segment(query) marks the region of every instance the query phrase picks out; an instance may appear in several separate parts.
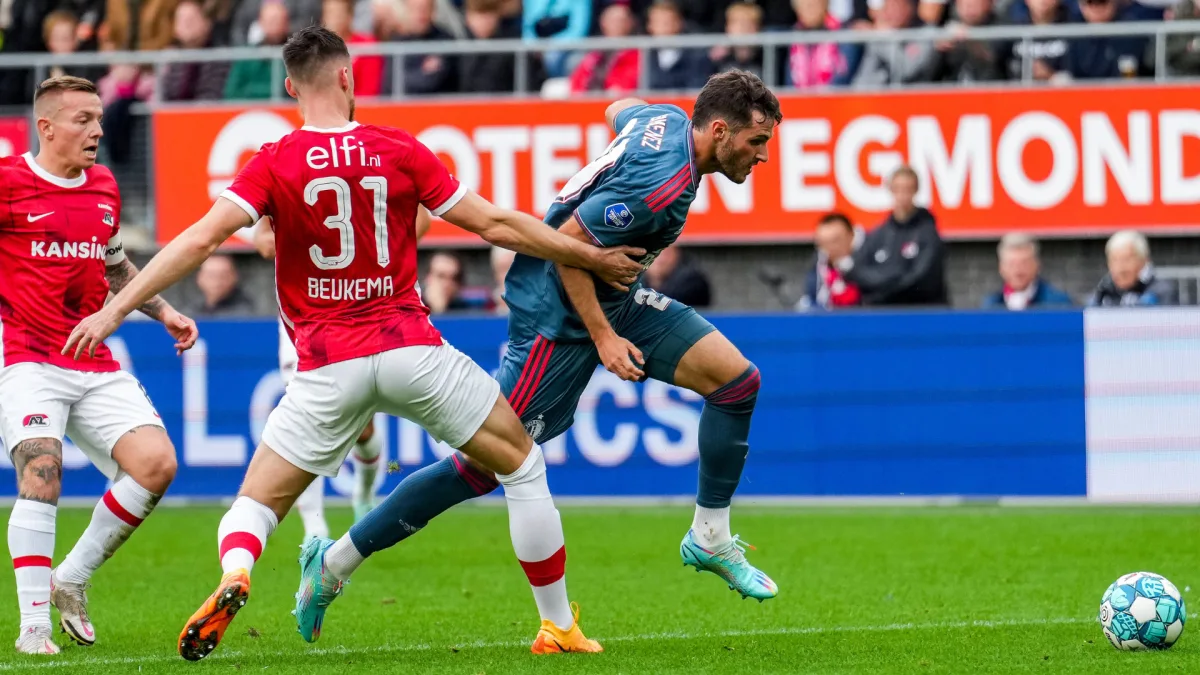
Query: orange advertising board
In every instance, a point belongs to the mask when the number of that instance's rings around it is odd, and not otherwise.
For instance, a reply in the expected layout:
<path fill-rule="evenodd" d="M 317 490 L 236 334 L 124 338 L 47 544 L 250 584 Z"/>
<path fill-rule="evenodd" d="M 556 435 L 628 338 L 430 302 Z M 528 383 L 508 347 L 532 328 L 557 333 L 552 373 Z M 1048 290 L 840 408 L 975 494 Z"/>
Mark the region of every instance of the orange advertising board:
<path fill-rule="evenodd" d="M 684 241 L 742 243 L 808 240 L 821 213 L 843 210 L 863 225 L 875 225 L 890 205 L 884 179 L 899 163 L 911 164 L 922 178 L 919 199 L 931 206 L 947 238 L 989 238 L 1017 229 L 1047 236 L 1091 236 L 1130 226 L 1153 232 L 1200 233 L 1200 113 L 1194 88 L 1143 85 L 1114 88 L 992 89 L 781 97 L 784 119 L 770 145 L 770 162 L 756 168 L 749 180 L 738 186 L 721 177 L 705 177 L 689 215 Z M 606 101 L 509 101 L 366 104 L 358 106 L 359 121 L 406 128 L 435 151 L 466 185 L 500 205 L 542 215 L 564 183 L 604 148 L 614 135 L 602 122 Z M 158 237 L 164 244 L 201 216 L 256 149 L 301 125 L 295 106 L 254 108 L 162 109 L 154 114 Z M 430 242 L 440 245 L 476 245 L 479 239 L 439 221 L 430 232 Z M 664 99 L 689 110 L 691 101 Z"/>

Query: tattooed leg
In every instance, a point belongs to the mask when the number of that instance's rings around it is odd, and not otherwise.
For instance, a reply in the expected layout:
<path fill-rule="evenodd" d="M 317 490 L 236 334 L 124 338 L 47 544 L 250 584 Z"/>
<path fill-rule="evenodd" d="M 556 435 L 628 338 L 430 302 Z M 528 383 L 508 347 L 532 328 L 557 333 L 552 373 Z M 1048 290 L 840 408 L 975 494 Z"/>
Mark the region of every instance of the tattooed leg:
<path fill-rule="evenodd" d="M 21 442 L 13 449 L 12 457 L 17 476 L 19 498 L 56 506 L 61 492 L 62 458 L 62 441 L 50 438 L 33 438 Z"/>

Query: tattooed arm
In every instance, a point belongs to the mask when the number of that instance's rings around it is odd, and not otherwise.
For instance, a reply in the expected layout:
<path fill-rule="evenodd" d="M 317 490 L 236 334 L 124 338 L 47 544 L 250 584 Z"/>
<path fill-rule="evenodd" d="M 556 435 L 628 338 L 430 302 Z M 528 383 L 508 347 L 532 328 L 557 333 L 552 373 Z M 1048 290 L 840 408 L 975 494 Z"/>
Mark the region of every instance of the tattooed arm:
<path fill-rule="evenodd" d="M 137 268 L 128 258 L 124 258 L 120 262 L 106 267 L 106 277 L 109 283 L 111 292 L 114 296 L 121 291 L 138 272 Z M 168 313 L 175 310 L 160 296 L 156 295 L 138 308 L 143 314 L 153 319 L 163 322 Z"/>

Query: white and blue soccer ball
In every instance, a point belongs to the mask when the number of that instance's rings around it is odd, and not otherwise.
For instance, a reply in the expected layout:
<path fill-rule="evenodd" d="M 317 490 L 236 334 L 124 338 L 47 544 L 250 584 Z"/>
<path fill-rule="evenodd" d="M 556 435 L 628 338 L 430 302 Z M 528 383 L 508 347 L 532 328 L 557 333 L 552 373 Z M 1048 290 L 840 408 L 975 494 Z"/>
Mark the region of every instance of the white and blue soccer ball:
<path fill-rule="evenodd" d="M 1119 650 L 1167 649 L 1175 643 L 1183 631 L 1187 615 L 1184 601 L 1179 591 L 1171 582 L 1160 575 L 1148 572 L 1136 572 L 1122 576 L 1105 590 L 1099 611 L 1099 617 L 1105 637 Z"/>

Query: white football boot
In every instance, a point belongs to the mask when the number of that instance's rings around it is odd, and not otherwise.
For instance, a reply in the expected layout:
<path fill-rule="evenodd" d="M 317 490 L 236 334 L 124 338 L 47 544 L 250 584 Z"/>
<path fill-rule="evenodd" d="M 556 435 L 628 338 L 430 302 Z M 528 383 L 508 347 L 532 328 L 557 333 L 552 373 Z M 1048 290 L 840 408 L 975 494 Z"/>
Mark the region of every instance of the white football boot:
<path fill-rule="evenodd" d="M 17 653 L 51 655 L 60 653 L 60 649 L 51 638 L 51 626 L 32 626 L 24 630 L 15 643 Z"/>
<path fill-rule="evenodd" d="M 87 585 L 66 582 L 57 578 L 56 569 L 51 573 L 51 604 L 59 611 L 61 628 L 73 641 L 82 646 L 92 646 L 95 641 L 95 633 L 88 614 L 86 593 Z"/>

